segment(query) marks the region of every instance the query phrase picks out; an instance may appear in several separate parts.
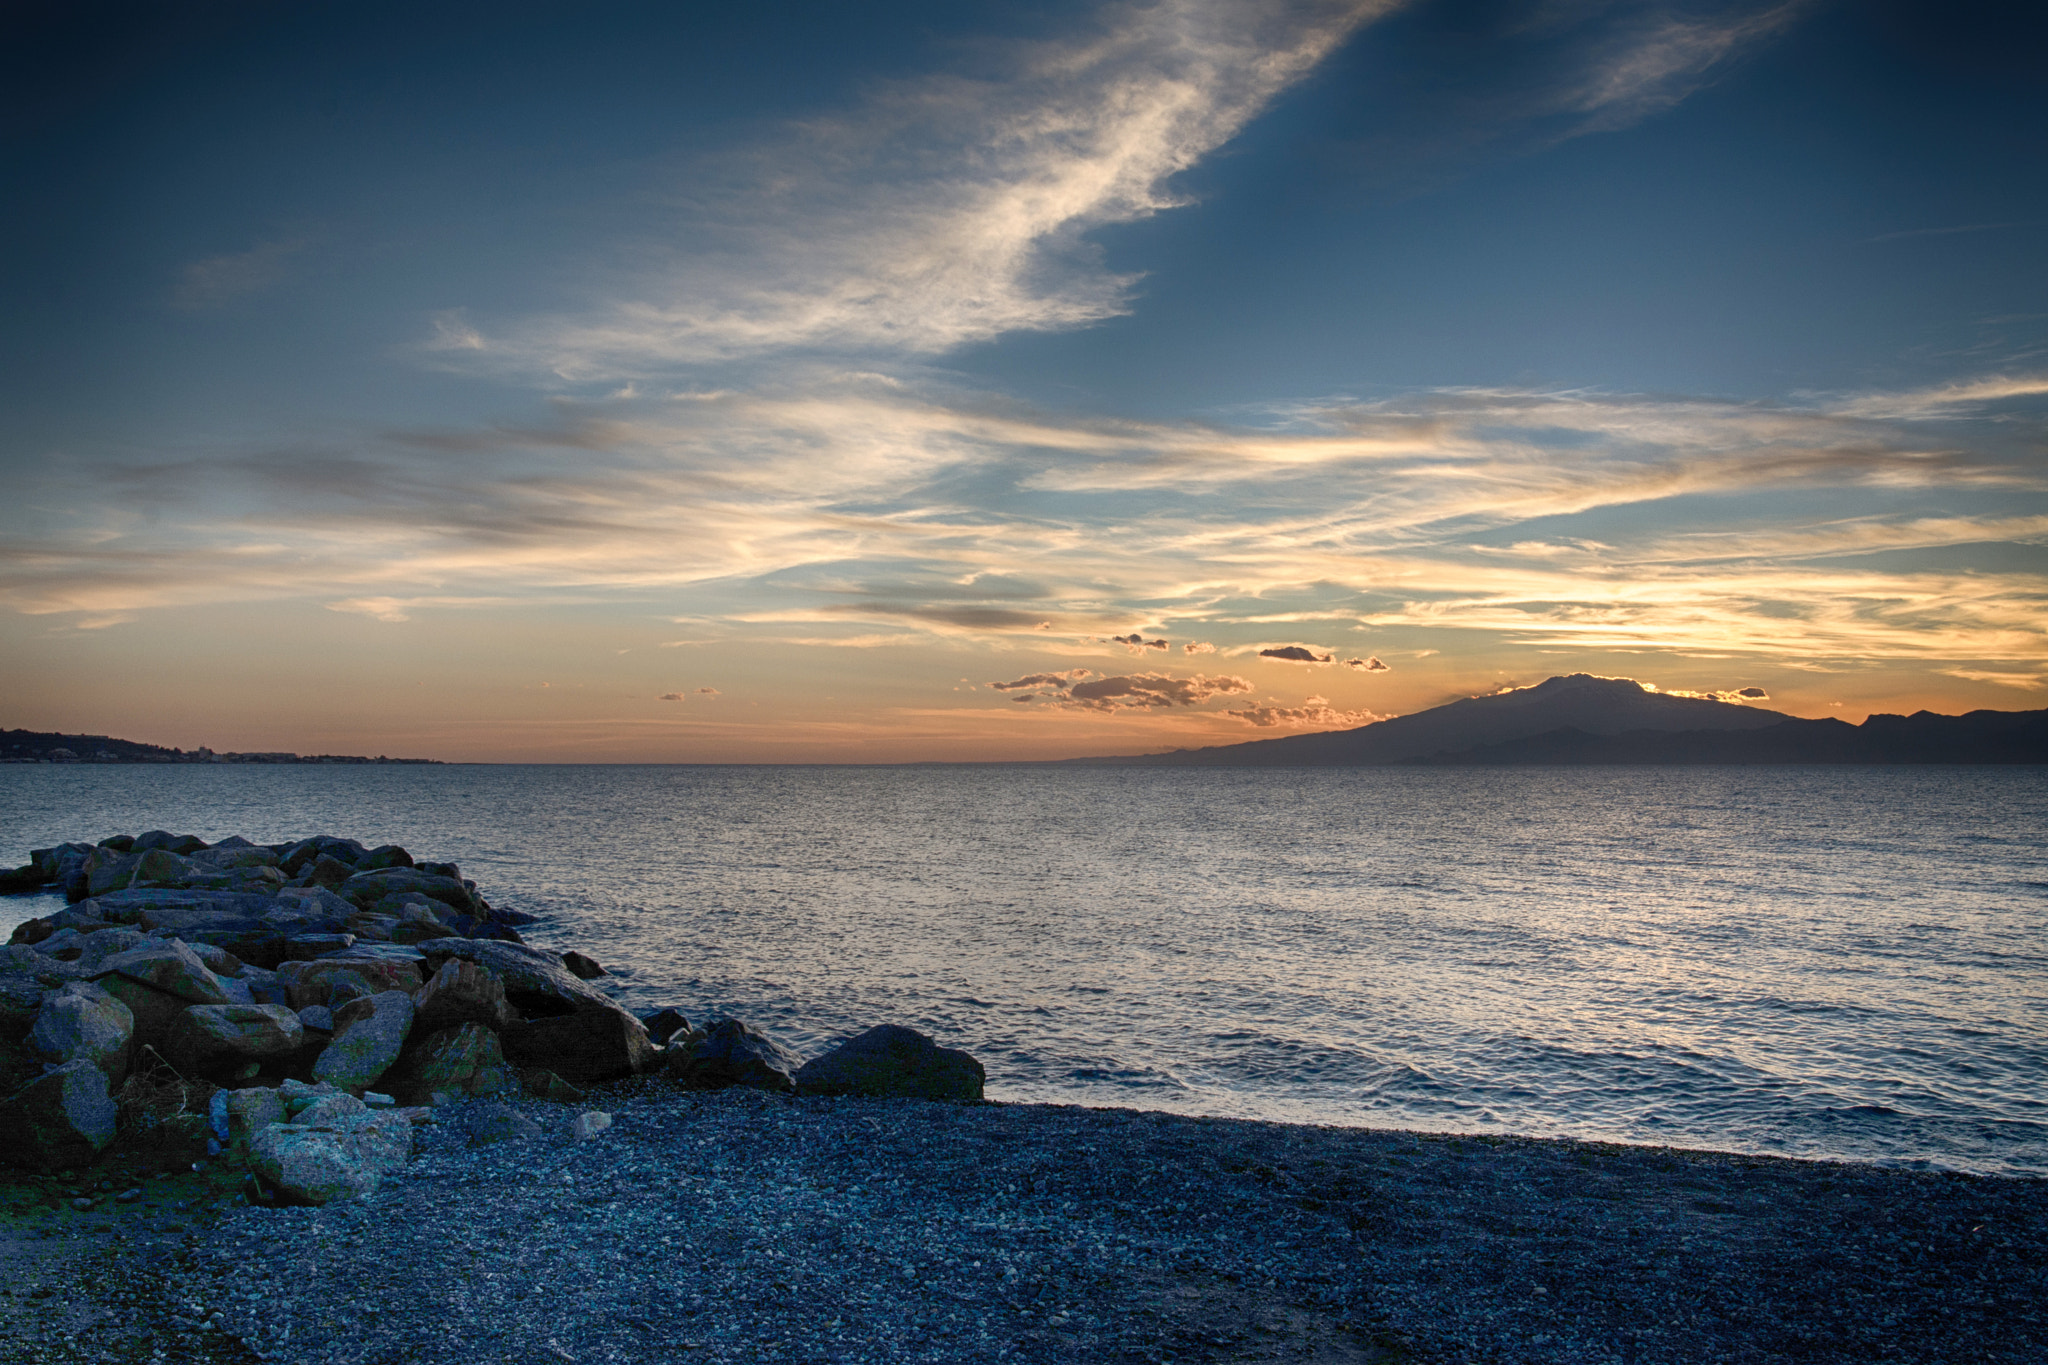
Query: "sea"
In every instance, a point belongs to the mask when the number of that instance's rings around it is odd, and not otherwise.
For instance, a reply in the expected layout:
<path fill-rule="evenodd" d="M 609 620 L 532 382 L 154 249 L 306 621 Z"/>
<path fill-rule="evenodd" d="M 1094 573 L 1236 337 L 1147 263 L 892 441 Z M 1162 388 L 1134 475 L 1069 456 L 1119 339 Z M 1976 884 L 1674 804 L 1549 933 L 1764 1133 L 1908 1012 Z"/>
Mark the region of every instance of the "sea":
<path fill-rule="evenodd" d="M 540 916 L 527 940 L 598 957 L 629 1007 L 680 1006 L 693 1021 L 739 1016 L 807 1057 L 875 1023 L 905 1023 L 984 1061 L 990 1098 L 1348 1126 L 1556 1136 L 2003 1174 L 2048 1175 L 2048 776 L 2041 767 L 1099 769 L 1050 766 L 284 766 L 0 765 L 0 857 L 20 864 L 32 847 L 154 829 L 273 842 L 326 832 L 459 863 L 490 901 Z M 0 898 L 0 928 L 58 907 L 58 897 Z"/>

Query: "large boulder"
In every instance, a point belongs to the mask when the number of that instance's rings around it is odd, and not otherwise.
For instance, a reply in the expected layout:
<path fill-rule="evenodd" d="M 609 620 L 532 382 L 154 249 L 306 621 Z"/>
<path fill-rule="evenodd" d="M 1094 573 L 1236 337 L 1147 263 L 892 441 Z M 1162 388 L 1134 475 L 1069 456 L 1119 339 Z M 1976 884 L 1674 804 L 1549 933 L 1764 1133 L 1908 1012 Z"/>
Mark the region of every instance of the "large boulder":
<path fill-rule="evenodd" d="M 804 1064 L 793 1077 L 800 1094 L 894 1096 L 956 1101 L 982 1100 L 986 1069 L 965 1051 L 938 1047 L 933 1040 L 912 1028 L 884 1024 L 863 1032 L 827 1053 Z"/>
<path fill-rule="evenodd" d="M 86 897 L 95 897 L 126 888 L 130 885 L 134 871 L 143 856 L 108 846 L 99 846 L 84 860 L 83 869 Z"/>
<path fill-rule="evenodd" d="M 337 983 L 348 982 L 358 987 L 363 995 L 395 990 L 410 995 L 420 989 L 424 981 L 418 962 L 364 955 L 282 963 L 277 970 L 278 982 L 286 992 L 287 1001 L 294 1009 L 333 1004 Z"/>
<path fill-rule="evenodd" d="M 98 985 L 76 981 L 45 997 L 27 1041 L 32 1051 L 46 1063 L 59 1066 L 78 1060 L 90 1061 L 106 1075 L 109 1084 L 117 1087 L 126 1076 L 135 1031 L 135 1015 L 124 1003 Z"/>
<path fill-rule="evenodd" d="M 430 981 L 415 998 L 416 1027 L 424 1031 L 438 1031 L 469 1021 L 494 1029 L 503 1029 L 513 1021 L 502 978 L 488 966 L 459 958 L 445 958 Z"/>
<path fill-rule="evenodd" d="M 397 1061 L 415 1015 L 411 997 L 400 991 L 385 991 L 370 998 L 360 1012 L 346 1020 L 337 1016 L 337 1032 L 313 1063 L 314 1079 L 326 1082 L 341 1090 L 360 1092 L 376 1081 Z"/>
<path fill-rule="evenodd" d="M 230 995 L 216 976 L 190 947 L 179 940 L 158 940 L 102 960 L 97 970 L 98 976 L 117 975 L 194 1004 L 218 1004 L 230 1002 Z"/>
<path fill-rule="evenodd" d="M 251 1063 L 262 1064 L 284 1058 L 298 1051 L 305 1041 L 305 1030 L 297 1015 L 285 1005 L 228 1005 L 189 1006 L 171 1029 L 161 1050 L 173 1067 L 188 1077 L 220 1078 L 239 1074 Z"/>
<path fill-rule="evenodd" d="M 35 1024 L 47 993 L 75 979 L 75 968 L 43 956 L 27 945 L 12 944 L 0 950 L 0 1037 L 18 1038 Z"/>
<path fill-rule="evenodd" d="M 466 1022 L 425 1035 L 406 1049 L 398 1065 L 379 1082 L 382 1088 L 404 1105 L 429 1105 L 472 1096 L 518 1092 L 521 1084 L 518 1074 L 507 1064 L 498 1035 L 477 1022 Z"/>
<path fill-rule="evenodd" d="M 358 906 L 368 907 L 391 895 L 414 892 L 444 903 L 457 912 L 473 915 L 482 913 L 481 907 L 468 887 L 454 877 L 437 875 L 420 867 L 393 867 L 357 872 L 336 887 L 339 894 Z"/>
<path fill-rule="evenodd" d="M 703 1039 L 687 1047 L 672 1048 L 669 1054 L 670 1070 L 676 1078 L 695 1088 L 714 1089 L 741 1086 L 783 1093 L 795 1092 L 794 1076 L 802 1062 L 795 1054 L 737 1019 L 727 1019 L 711 1026 Z"/>
<path fill-rule="evenodd" d="M 613 1005 L 605 1009 L 587 1009 L 568 1014 L 548 1016 L 510 1025 L 503 1034 L 505 1052 L 515 1063 L 528 1068 L 543 1068 L 578 1086 L 625 1078 L 652 1069 L 660 1057 L 639 1021 L 621 1007 Z"/>
<path fill-rule="evenodd" d="M 109 1094 L 107 1075 L 91 1061 L 80 1059 L 60 1065 L 0 1102 L 0 1159 L 12 1164 L 48 1171 L 86 1165 L 116 1136 L 117 1106 Z"/>
<path fill-rule="evenodd" d="M 324 1100 L 302 1114 L 298 1123 L 271 1123 L 249 1140 L 249 1164 L 257 1176 L 279 1197 L 288 1202 L 318 1205 L 373 1194 L 384 1176 L 402 1167 L 411 1151 L 412 1127 L 407 1118 L 388 1112 L 371 1112 L 356 1102 L 353 1109 Z"/>
<path fill-rule="evenodd" d="M 417 950 L 434 966 L 452 957 L 489 967 L 503 981 L 508 1002 L 528 1019 L 582 1011 L 610 1012 L 620 1008 L 612 998 L 569 972 L 556 955 L 523 944 L 466 938 L 445 938 L 421 944 Z"/>

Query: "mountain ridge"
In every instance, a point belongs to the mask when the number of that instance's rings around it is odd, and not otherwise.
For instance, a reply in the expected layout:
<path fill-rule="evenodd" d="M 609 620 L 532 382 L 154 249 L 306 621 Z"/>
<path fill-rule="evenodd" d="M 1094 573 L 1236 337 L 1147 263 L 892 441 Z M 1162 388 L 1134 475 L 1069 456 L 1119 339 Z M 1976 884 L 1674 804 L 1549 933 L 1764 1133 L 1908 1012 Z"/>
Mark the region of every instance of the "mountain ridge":
<path fill-rule="evenodd" d="M 1569 673 L 1529 686 L 1466 699 L 1349 730 L 1317 732 L 1158 754 L 1067 760 L 1068 764 L 1124 766 L 1378 766 L 1463 763 L 1912 762 L 2031 762 L 2043 759 L 1850 756 L 1890 753 L 2000 753 L 1998 745 L 2009 742 L 2036 753 L 2028 724 L 1982 721 L 1958 728 L 1931 724 L 1966 720 L 1923 711 L 1912 717 L 1872 716 L 1861 727 L 1830 719 L 1811 721 L 1741 702 L 1664 693 L 1632 679 Z M 2044 717 L 2044 712 L 1975 711 L 1969 717 Z M 1769 757 L 1773 752 L 1806 757 Z"/>

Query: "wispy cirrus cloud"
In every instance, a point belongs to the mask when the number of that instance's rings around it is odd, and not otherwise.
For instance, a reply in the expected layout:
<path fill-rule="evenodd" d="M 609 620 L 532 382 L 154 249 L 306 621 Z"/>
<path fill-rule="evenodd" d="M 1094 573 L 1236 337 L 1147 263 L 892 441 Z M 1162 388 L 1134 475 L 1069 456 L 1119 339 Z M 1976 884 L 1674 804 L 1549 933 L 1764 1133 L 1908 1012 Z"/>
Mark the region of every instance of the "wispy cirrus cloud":
<path fill-rule="evenodd" d="M 1006 334 L 1078 327 L 1125 312 L 1134 277 L 1109 270 L 1087 235 L 1096 228 L 1138 220 L 1184 203 L 1171 179 L 1232 138 L 1276 96 L 1309 72 L 1359 25 L 1397 6 L 1398 0 L 1286 0 L 1253 6 L 1160 0 L 1108 7 L 1095 30 L 1079 40 L 1013 46 L 1001 76 L 928 78 L 882 88 L 850 115 L 808 121 L 776 141 L 696 175 L 720 188 L 696 190 L 682 209 L 693 248 L 637 282 L 634 294 L 578 315 L 531 320 L 494 332 L 452 314 L 440 326 L 430 348 L 503 367 L 532 368 L 577 381 L 671 374 L 677 366 L 797 351 L 926 356 Z"/>
<path fill-rule="evenodd" d="M 190 262 L 180 270 L 170 298 L 178 308 L 200 310 L 221 306 L 234 300 L 263 291 L 282 280 L 290 261 L 310 246 L 310 239 L 298 237 L 267 240 L 245 250 L 212 256 Z"/>

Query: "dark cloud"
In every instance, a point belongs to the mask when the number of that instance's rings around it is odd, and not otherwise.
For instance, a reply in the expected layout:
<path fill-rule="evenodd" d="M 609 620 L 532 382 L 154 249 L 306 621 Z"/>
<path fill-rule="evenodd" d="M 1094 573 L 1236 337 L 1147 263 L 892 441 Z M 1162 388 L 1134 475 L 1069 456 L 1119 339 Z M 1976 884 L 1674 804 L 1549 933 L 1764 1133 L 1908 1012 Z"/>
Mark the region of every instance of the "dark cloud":
<path fill-rule="evenodd" d="M 677 692 L 661 694 L 657 699 L 669 702 L 681 702 L 685 700 L 685 695 Z"/>
<path fill-rule="evenodd" d="M 1139 633 L 1134 632 L 1128 635 L 1108 637 L 1107 642 L 1121 644 L 1131 648 L 1133 652 L 1143 649 L 1167 650 L 1170 643 L 1164 639 L 1147 640 Z"/>
<path fill-rule="evenodd" d="M 1080 680 L 1092 676 L 1092 669 L 1078 668 L 1062 671 L 1031 674 L 1010 682 L 993 682 L 987 685 L 995 690 L 1002 691 L 1042 687 L 1064 690 Z"/>
<path fill-rule="evenodd" d="M 1755 686 L 1738 689 L 1734 695 L 1749 700 L 1769 700 L 1769 695 L 1765 689 Z"/>
<path fill-rule="evenodd" d="M 1253 691 L 1253 686 L 1247 679 L 1226 675 L 1211 679 L 1203 675 L 1181 678 L 1161 673 L 1142 673 L 1134 675 L 1111 676 L 1075 685 L 1068 692 L 1064 705 L 1099 711 L 1131 709 L 1168 709 L 1179 706 L 1194 706 L 1215 696 Z"/>
<path fill-rule="evenodd" d="M 1365 659 L 1348 659 L 1344 661 L 1345 666 L 1364 671 L 1390 671 L 1390 667 L 1376 656 Z"/>
<path fill-rule="evenodd" d="M 714 687 L 704 686 L 696 689 L 697 693 L 701 695 L 712 696 L 720 695 L 719 690 Z"/>
<path fill-rule="evenodd" d="M 1318 654 L 1309 648 L 1297 645 L 1283 646 L 1259 650 L 1259 657 L 1284 661 L 1320 664 L 1333 662 L 1334 657 L 1331 653 Z"/>

